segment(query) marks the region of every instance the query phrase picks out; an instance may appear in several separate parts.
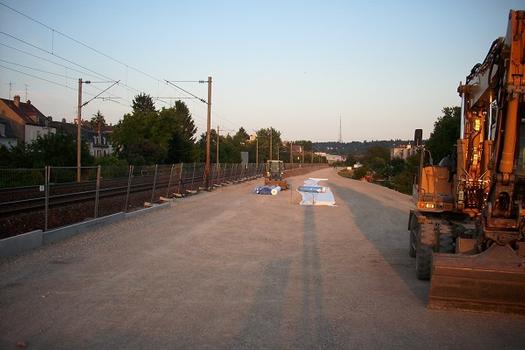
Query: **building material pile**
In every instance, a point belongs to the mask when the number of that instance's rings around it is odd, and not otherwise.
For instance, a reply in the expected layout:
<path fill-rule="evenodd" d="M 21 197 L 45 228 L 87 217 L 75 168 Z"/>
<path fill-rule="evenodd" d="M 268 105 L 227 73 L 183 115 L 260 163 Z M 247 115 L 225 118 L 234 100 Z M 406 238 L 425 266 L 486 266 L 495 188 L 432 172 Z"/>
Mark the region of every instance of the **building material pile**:
<path fill-rule="evenodd" d="M 301 194 L 302 198 L 300 205 L 330 206 L 335 206 L 335 200 L 334 196 L 329 187 L 324 186 L 320 186 L 318 183 L 321 181 L 326 181 L 329 179 L 310 178 L 304 181 L 304 185 L 299 187 L 297 191 Z"/>

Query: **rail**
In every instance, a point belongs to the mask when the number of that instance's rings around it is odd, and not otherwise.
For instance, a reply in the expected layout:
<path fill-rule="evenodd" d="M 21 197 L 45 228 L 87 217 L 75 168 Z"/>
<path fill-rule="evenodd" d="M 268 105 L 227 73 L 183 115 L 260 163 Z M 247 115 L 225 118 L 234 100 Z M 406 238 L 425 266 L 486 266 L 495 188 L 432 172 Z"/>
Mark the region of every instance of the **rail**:
<path fill-rule="evenodd" d="M 37 169 L 0 169 L 0 239 L 37 229 L 46 230 L 124 211 L 131 211 L 175 197 L 182 197 L 218 187 L 254 179 L 264 175 L 264 164 L 233 164 L 229 163 L 213 164 L 210 170 L 209 188 L 204 188 L 205 176 L 203 163 L 181 163 L 168 165 L 112 167 L 83 167 L 81 173 L 81 182 L 76 182 L 76 167 L 48 167 Z M 285 164 L 285 177 L 299 175 L 326 166 L 325 164 L 296 164 Z"/>

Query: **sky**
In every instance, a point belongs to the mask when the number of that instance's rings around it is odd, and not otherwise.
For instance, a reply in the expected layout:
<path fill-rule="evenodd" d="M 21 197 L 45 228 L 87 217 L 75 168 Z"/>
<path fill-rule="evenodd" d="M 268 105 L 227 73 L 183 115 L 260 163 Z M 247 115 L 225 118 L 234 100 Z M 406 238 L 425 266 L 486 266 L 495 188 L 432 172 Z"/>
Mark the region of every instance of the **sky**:
<path fill-rule="evenodd" d="M 116 81 L 121 81 L 100 96 L 112 99 L 93 99 L 83 109 L 83 118 L 89 119 L 99 109 L 108 122 L 115 124 L 129 111 L 134 96 L 143 91 L 153 97 L 157 108 L 168 107 L 179 97 L 184 97 L 201 132 L 206 130 L 206 105 L 169 85 L 165 81 L 191 81 L 177 84 L 197 96 L 207 99 L 207 85 L 194 82 L 212 77 L 212 126 L 233 134 L 241 125 L 250 133 L 260 128 L 273 127 L 280 131 L 284 140 L 338 141 L 340 117 L 343 142 L 390 139 L 412 139 L 415 128 L 422 128 L 427 138 L 443 107 L 460 104 L 457 88 L 474 65 L 483 60 L 493 40 L 506 34 L 509 9 L 525 9 L 522 1 L 501 0 L 411 1 L 166 1 L 130 1 L 0 0 L 4 4 L 42 23 L 36 23 L 0 4 L 0 96 L 4 98 L 19 94 L 22 100 L 30 99 L 35 106 L 55 120 L 73 120 L 76 115 L 78 79 L 91 80 L 92 84 L 83 84 L 83 102 L 87 101 Z M 94 48 L 97 52 L 75 42 L 61 33 Z"/>

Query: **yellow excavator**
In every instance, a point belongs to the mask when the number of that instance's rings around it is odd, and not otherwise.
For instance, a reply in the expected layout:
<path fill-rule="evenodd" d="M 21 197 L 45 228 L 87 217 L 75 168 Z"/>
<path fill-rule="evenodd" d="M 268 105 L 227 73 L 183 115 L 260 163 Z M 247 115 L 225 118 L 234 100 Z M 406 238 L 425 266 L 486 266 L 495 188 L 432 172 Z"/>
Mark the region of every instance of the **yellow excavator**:
<path fill-rule="evenodd" d="M 459 309 L 464 310 L 506 312 L 525 314 L 525 74 L 525 11 L 510 11 L 506 37 L 495 39 L 483 63 L 474 66 L 465 83 L 459 86 L 458 91 L 462 99 L 461 110 L 460 138 L 457 143 L 455 165 L 453 158 L 436 166 L 424 164 L 428 151 L 421 147 L 420 169 L 414 188 L 416 208 L 410 212 L 409 221 L 410 243 L 409 254 L 416 258 L 416 274 L 419 279 L 431 279 L 428 308 L 437 309 Z"/>

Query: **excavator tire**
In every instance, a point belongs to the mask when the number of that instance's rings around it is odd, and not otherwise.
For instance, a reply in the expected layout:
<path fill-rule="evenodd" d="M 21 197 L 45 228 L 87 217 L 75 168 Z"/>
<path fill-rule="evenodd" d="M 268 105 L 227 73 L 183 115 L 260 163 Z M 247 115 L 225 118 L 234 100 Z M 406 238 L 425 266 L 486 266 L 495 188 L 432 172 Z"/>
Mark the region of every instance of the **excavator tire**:
<path fill-rule="evenodd" d="M 420 224 L 419 227 L 419 232 L 417 245 L 416 250 L 416 277 L 421 280 L 429 280 L 431 275 L 432 265 L 432 261 L 433 247 L 428 244 L 422 242 L 429 242 L 433 241 L 435 235 L 434 228 L 434 224 Z"/>
<path fill-rule="evenodd" d="M 415 216 L 411 214 L 409 220 L 409 248 L 408 253 L 410 257 L 415 258 L 416 256 L 416 252 L 415 245 L 416 247 L 415 241 L 416 243 L 415 238 L 417 227 L 419 224 Z"/>

